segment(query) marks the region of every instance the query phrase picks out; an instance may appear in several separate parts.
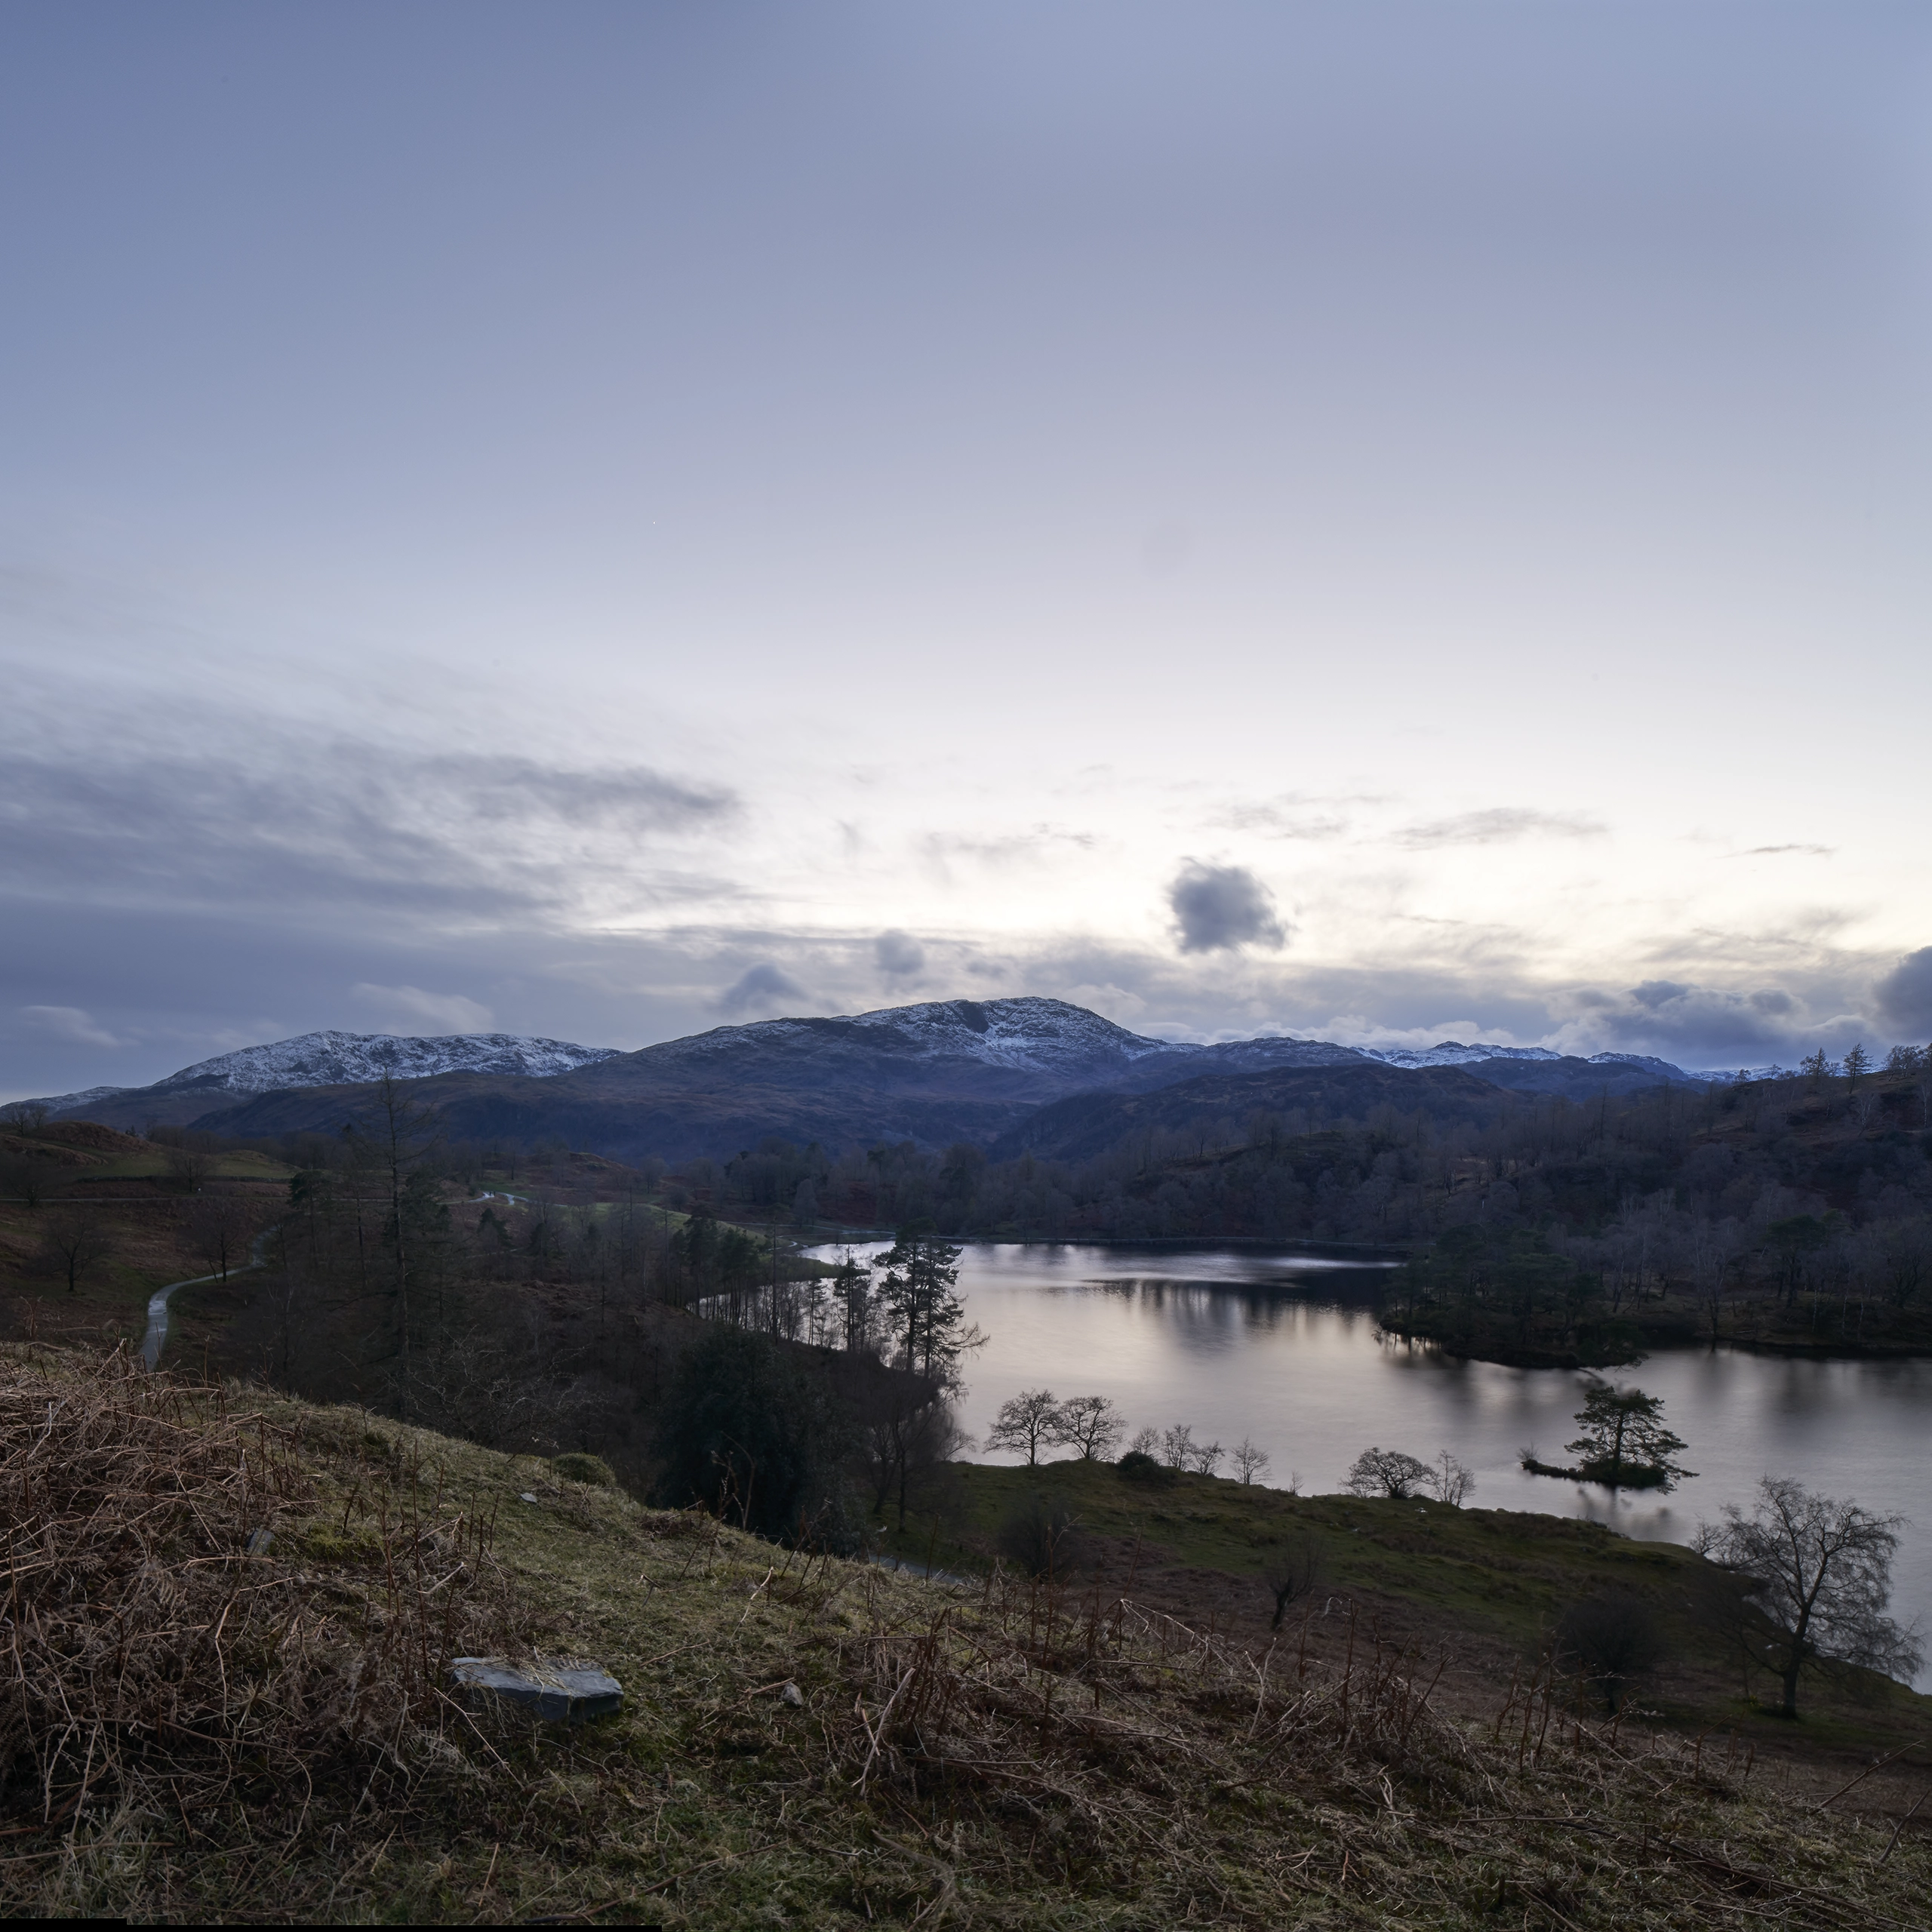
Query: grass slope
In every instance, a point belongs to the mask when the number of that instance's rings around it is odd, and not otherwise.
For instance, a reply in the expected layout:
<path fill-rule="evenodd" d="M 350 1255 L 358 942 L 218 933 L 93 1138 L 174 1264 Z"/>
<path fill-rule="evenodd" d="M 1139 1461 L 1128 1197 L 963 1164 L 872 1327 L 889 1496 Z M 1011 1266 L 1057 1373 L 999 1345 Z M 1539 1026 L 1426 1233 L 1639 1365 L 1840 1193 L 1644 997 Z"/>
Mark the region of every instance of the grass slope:
<path fill-rule="evenodd" d="M 1849 1808 L 1789 1801 L 1749 1764 L 1660 1731 L 1595 1722 L 1558 1682 L 1526 1672 L 1503 1707 L 1475 1722 L 1438 1707 L 1435 1663 L 1354 1617 L 1346 1654 L 1294 1636 L 1267 1655 L 1112 1589 L 992 1579 L 953 1589 L 775 1547 L 469 1444 L 238 1389 L 198 1392 L 100 1361 L 17 1346 L 0 1355 L 0 1519 L 7 1523 L 11 1644 L 0 1720 L 0 1902 L 12 1913 L 212 1920 L 532 1921 L 683 1925 L 1534 1927 L 1915 1925 L 1932 1868 L 1925 1839 Z M 595 1659 L 625 1682 L 623 1714 L 572 1733 L 469 1711 L 448 1694 L 448 1657 L 481 1649 Z"/>

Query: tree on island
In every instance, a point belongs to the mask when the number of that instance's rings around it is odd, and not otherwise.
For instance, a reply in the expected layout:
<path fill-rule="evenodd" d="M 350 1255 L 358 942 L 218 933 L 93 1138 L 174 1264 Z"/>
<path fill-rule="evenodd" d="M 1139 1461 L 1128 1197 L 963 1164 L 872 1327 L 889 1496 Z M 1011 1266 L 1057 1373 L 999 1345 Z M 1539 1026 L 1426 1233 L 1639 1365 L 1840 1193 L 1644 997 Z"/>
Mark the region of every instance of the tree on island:
<path fill-rule="evenodd" d="M 1671 1489 L 1678 1480 L 1695 1474 L 1671 1460 L 1687 1445 L 1664 1426 L 1661 1418 L 1662 1400 L 1635 1388 L 1620 1389 L 1601 1381 L 1590 1388 L 1575 1419 L 1584 1432 L 1566 1447 L 1580 1460 L 1575 1474 L 1614 1489 L 1624 1487 Z"/>
<path fill-rule="evenodd" d="M 1783 1681 L 1782 1715 L 1796 1718 L 1798 1678 L 1804 1669 L 1826 1660 L 1864 1666 L 1908 1681 L 1921 1660 L 1916 1638 L 1884 1614 L 1890 1595 L 1890 1567 L 1905 1518 L 1875 1515 L 1855 1503 L 1814 1494 L 1792 1479 L 1766 1478 L 1760 1483 L 1758 1508 L 1749 1518 L 1735 1506 L 1727 1506 L 1724 1525 L 1701 1527 L 1697 1546 L 1703 1555 L 1749 1582 L 1749 1604 L 1763 1615 L 1770 1634 L 1761 1654 Z"/>

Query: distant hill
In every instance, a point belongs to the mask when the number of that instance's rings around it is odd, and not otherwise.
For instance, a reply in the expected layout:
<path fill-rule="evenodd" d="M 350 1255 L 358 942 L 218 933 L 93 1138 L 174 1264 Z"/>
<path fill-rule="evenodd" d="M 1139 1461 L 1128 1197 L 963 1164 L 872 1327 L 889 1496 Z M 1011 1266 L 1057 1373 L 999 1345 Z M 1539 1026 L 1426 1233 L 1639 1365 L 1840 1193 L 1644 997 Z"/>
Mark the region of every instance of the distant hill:
<path fill-rule="evenodd" d="M 1354 1064 L 1269 1069 L 1240 1075 L 1208 1075 L 1146 1093 L 1088 1093 L 1044 1106 L 988 1149 L 989 1158 L 999 1161 L 1031 1153 L 1046 1160 L 1086 1160 L 1143 1137 L 1167 1141 L 1232 1120 L 1238 1124 L 1256 1112 L 1283 1115 L 1299 1109 L 1317 1121 L 1362 1117 L 1385 1103 L 1409 1113 L 1421 1109 L 1443 1121 L 1484 1121 L 1507 1104 L 1497 1088 L 1467 1069 L 1451 1066 L 1408 1070 L 1358 1059 Z"/>
<path fill-rule="evenodd" d="M 1438 1090 L 1413 1083 L 1450 1072 L 1479 1086 L 1589 1097 L 1693 1078 L 1666 1063 L 1614 1054 L 1583 1060 L 1542 1049 L 1444 1042 L 1434 1048 L 1364 1050 L 1282 1035 L 1203 1044 L 1143 1037 L 1069 1001 L 1024 998 L 928 1002 L 835 1018 L 783 1019 L 715 1029 L 629 1053 L 498 1034 L 416 1040 L 323 1032 L 202 1062 L 149 1087 L 59 1097 L 50 1111 L 132 1128 L 158 1121 L 248 1137 L 336 1128 L 368 1103 L 370 1084 L 386 1072 L 441 1113 L 453 1137 L 519 1143 L 554 1140 L 619 1158 L 728 1157 L 770 1135 L 842 1149 L 889 1140 L 1001 1145 L 1038 1110 L 1081 1095 L 1154 1094 L 1183 1084 L 1275 1073 L 1336 1075 L 1303 1082 L 1300 1093 L 1344 1097 L 1383 1092 L 1404 1108 Z"/>
<path fill-rule="evenodd" d="M 194 1064 L 148 1086 L 134 1088 L 97 1088 L 42 1101 L 53 1116 L 96 1120 L 120 1128 L 141 1128 L 149 1124 L 187 1124 L 235 1097 L 290 1090 L 371 1082 L 383 1076 L 414 1081 L 457 1069 L 547 1078 L 614 1057 L 616 1050 L 499 1033 L 415 1038 L 321 1030 L 272 1044 L 247 1048 Z"/>

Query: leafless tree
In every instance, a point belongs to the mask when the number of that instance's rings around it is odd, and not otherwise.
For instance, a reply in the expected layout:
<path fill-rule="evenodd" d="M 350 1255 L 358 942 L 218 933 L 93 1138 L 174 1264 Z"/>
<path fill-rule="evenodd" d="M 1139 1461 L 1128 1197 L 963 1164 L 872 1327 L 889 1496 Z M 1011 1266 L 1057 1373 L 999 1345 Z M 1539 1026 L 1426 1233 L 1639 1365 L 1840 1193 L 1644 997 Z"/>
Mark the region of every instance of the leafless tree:
<path fill-rule="evenodd" d="M 1454 1507 L 1460 1508 L 1475 1488 L 1475 1474 L 1446 1449 L 1441 1451 L 1429 1476 L 1429 1482 L 1440 1500 Z"/>
<path fill-rule="evenodd" d="M 1245 1435 L 1232 1454 L 1237 1480 L 1244 1486 L 1252 1486 L 1267 1472 L 1272 1458 Z"/>
<path fill-rule="evenodd" d="M 983 1438 L 986 1448 L 1023 1451 L 1028 1467 L 1037 1466 L 1040 1448 L 1055 1441 L 1062 1412 L 1058 1401 L 1050 1389 L 1025 1391 L 1001 1404 L 995 1420 Z"/>
<path fill-rule="evenodd" d="M 1750 1582 L 1752 1604 L 1761 1613 L 1770 1634 L 1764 1659 L 1783 1684 L 1782 1715 L 1795 1718 L 1800 1675 L 1820 1660 L 1836 1660 L 1909 1678 L 1923 1654 L 1916 1638 L 1885 1614 L 1890 1594 L 1890 1571 L 1904 1518 L 1878 1515 L 1852 1502 L 1815 1495 L 1792 1479 L 1767 1477 L 1760 1483 L 1757 1509 L 1748 1518 L 1735 1506 L 1727 1506 L 1723 1524 L 1700 1528 L 1698 1545 L 1704 1555 Z"/>
<path fill-rule="evenodd" d="M 1168 1466 L 1178 1470 L 1189 1468 L 1196 1452 L 1191 1425 L 1177 1423 L 1169 1427 L 1161 1438 L 1161 1460 Z"/>
<path fill-rule="evenodd" d="M 217 1164 L 214 1156 L 204 1149 L 185 1144 L 168 1148 L 165 1161 L 169 1176 L 185 1194 L 198 1194 L 214 1174 Z"/>
<path fill-rule="evenodd" d="M 1357 1497 L 1408 1500 L 1431 1484 L 1433 1473 L 1429 1466 L 1407 1454 L 1371 1447 L 1358 1456 L 1346 1478 L 1346 1487 Z"/>
<path fill-rule="evenodd" d="M 198 1196 L 188 1211 L 187 1229 L 196 1253 L 208 1265 L 208 1272 L 226 1281 L 230 1272 L 245 1259 L 254 1220 L 248 1201 L 242 1197 L 224 1192 L 207 1192 Z"/>
<path fill-rule="evenodd" d="M 1207 1444 L 1193 1445 L 1188 1466 L 1197 1474 L 1212 1476 L 1226 1454 L 1218 1441 Z"/>
<path fill-rule="evenodd" d="M 115 1253 L 116 1242 L 97 1208 L 76 1206 L 60 1211 L 49 1217 L 42 1233 L 42 1250 L 44 1264 L 65 1277 L 67 1292 L 72 1295 Z"/>
<path fill-rule="evenodd" d="M 1057 1445 L 1075 1448 L 1082 1460 L 1109 1460 L 1124 1432 L 1125 1425 L 1116 1405 L 1109 1398 L 1098 1395 L 1072 1398 L 1060 1404 L 1051 1439 Z"/>

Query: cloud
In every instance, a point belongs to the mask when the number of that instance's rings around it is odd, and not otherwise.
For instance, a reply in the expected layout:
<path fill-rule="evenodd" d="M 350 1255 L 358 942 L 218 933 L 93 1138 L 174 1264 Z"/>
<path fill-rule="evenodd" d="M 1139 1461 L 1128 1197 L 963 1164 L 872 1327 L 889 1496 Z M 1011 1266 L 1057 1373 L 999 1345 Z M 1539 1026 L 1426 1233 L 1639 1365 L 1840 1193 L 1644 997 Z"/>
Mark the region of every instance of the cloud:
<path fill-rule="evenodd" d="M 278 909 L 311 923 L 355 913 L 406 924 L 593 921 L 636 909 L 740 896 L 732 883 L 666 860 L 677 842 L 720 832 L 738 817 L 736 795 L 639 767 L 566 768 L 515 756 L 420 756 L 346 738 L 321 743 L 285 729 L 242 730 L 242 752 L 189 756 L 138 748 L 48 755 L 24 747 L 9 756 L 9 786 L 0 799 L 0 891 L 30 899 L 119 906 Z"/>
<path fill-rule="evenodd" d="M 1906 1033 L 1915 1035 L 1932 1035 L 1932 946 L 1904 955 L 1893 970 L 1878 981 L 1875 991 L 1879 1011 L 1885 1019 Z"/>
<path fill-rule="evenodd" d="M 361 1002 L 383 1011 L 386 1017 L 431 1026 L 451 1034 L 490 1031 L 493 1017 L 491 1009 L 461 995 L 433 993 L 411 985 L 385 986 L 363 982 L 352 987 L 352 996 Z"/>
<path fill-rule="evenodd" d="M 1275 912 L 1272 896 L 1250 870 L 1239 866 L 1211 866 L 1189 859 L 1169 888 L 1169 902 L 1174 916 L 1179 949 L 1184 953 L 1225 951 L 1251 944 L 1277 950 L 1284 945 L 1288 933 Z"/>
<path fill-rule="evenodd" d="M 813 1003 L 807 989 L 776 965 L 766 961 L 751 967 L 719 997 L 716 1004 L 719 1011 L 734 1015 L 756 1012 L 771 1014 L 788 1005 L 795 1008 Z"/>
<path fill-rule="evenodd" d="M 882 933 L 875 943 L 875 955 L 879 972 L 890 978 L 912 978 L 923 972 L 927 963 L 924 947 L 907 934 L 896 929 Z"/>
<path fill-rule="evenodd" d="M 1395 843 L 1414 850 L 1457 845 L 1481 845 L 1509 841 L 1531 836 L 1586 838 L 1604 835 L 1607 829 L 1601 822 L 1580 816 L 1550 814 L 1527 808 L 1495 808 L 1411 825 L 1394 833 Z"/>
<path fill-rule="evenodd" d="M 127 1043 L 97 1023 L 85 1010 L 73 1007 L 33 1004 L 17 1010 L 30 1031 L 42 1038 L 66 1044 L 116 1048 Z"/>
<path fill-rule="evenodd" d="M 1824 857 L 1834 854 L 1837 848 L 1817 844 L 1792 843 L 1761 846 L 1729 855 L 1734 857 L 1770 856 L 1793 854 Z"/>

